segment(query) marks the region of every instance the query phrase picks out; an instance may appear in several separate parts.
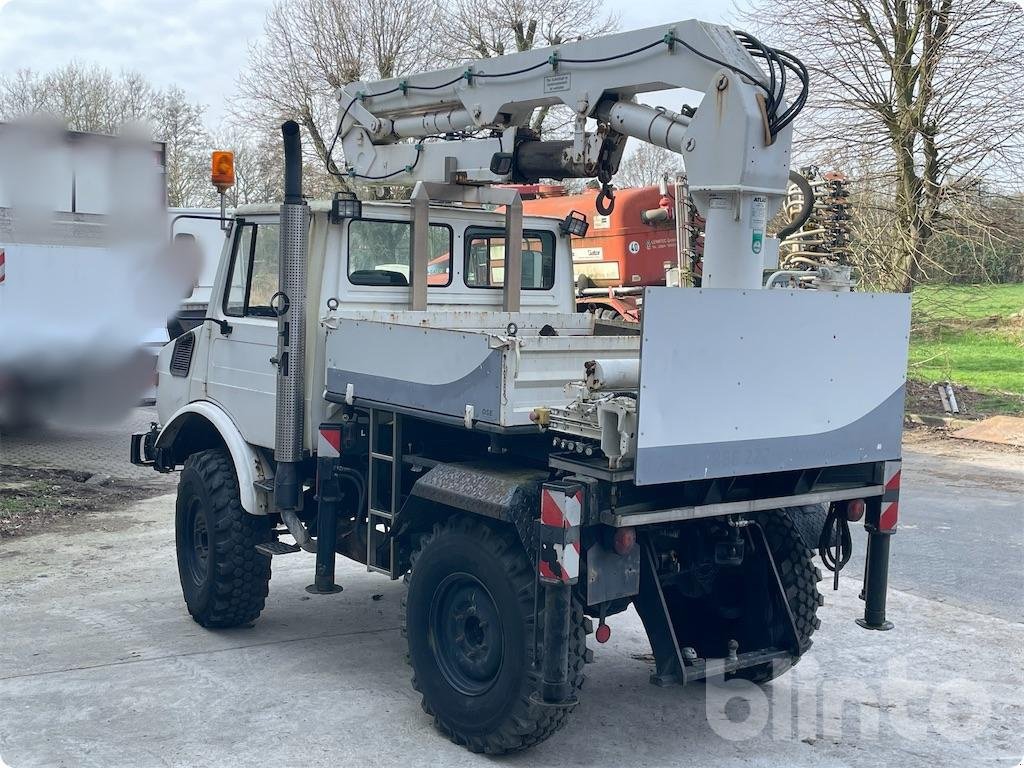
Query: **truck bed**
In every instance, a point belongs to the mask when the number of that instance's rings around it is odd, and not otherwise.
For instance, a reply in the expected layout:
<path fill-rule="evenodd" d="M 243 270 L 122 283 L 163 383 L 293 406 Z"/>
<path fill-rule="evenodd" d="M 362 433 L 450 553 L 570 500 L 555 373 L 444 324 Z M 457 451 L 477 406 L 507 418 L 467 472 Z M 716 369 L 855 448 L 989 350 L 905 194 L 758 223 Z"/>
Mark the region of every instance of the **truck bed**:
<path fill-rule="evenodd" d="M 474 311 L 430 311 L 422 312 L 372 312 L 340 314 L 326 319 L 326 389 L 329 400 L 353 399 L 508 428 L 531 426 L 530 413 L 536 406 L 564 406 L 572 399 L 564 390 L 565 384 L 582 378 L 584 363 L 598 355 L 605 358 L 636 358 L 639 354 L 639 336 L 594 336 L 592 317 L 583 314 L 478 312 Z"/>

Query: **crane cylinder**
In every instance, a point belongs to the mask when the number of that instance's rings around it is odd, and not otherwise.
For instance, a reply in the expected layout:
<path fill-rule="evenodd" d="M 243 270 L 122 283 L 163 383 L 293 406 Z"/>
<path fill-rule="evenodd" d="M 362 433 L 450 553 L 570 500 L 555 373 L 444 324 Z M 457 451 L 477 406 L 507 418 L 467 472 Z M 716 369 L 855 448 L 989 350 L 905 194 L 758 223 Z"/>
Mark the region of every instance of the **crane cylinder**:
<path fill-rule="evenodd" d="M 640 362 L 638 358 L 629 358 L 625 359 L 607 359 L 590 361 L 585 364 L 586 378 L 586 386 L 592 391 L 635 390 L 639 385 L 639 376 Z"/>

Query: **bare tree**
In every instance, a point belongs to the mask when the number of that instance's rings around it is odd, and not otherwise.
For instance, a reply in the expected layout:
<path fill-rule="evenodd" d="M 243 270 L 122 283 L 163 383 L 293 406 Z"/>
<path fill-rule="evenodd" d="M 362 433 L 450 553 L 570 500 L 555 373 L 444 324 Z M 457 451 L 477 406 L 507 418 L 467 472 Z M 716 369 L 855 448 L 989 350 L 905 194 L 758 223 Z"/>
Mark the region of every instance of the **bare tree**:
<path fill-rule="evenodd" d="M 158 96 L 152 110 L 152 119 L 155 136 L 165 143 L 166 157 L 165 164 L 167 184 L 168 203 L 172 206 L 186 206 L 197 205 L 206 197 L 209 188 L 208 169 L 209 136 L 203 124 L 203 107 L 188 101 L 184 90 L 172 86 Z"/>
<path fill-rule="evenodd" d="M 613 180 L 616 186 L 621 188 L 653 186 L 658 184 L 664 176 L 677 174 L 683 172 L 683 162 L 679 154 L 652 144 L 639 143 L 632 153 L 626 155 L 620 163 L 618 172 Z"/>
<path fill-rule="evenodd" d="M 28 70 L 21 70 L 13 76 L 0 78 L 0 115 L 7 119 L 38 113 L 47 113 L 59 117 L 73 130 L 114 134 L 124 123 L 144 121 L 150 118 L 159 95 L 141 74 L 127 71 L 115 76 L 105 68 L 73 62 L 44 75 Z"/>
<path fill-rule="evenodd" d="M 302 125 L 310 140 L 310 155 L 306 161 L 311 170 L 326 168 L 330 173 L 338 174 L 337 158 L 329 157 L 336 127 L 338 89 L 353 80 L 395 77 L 433 64 L 431 37 L 438 29 L 433 22 L 434 6 L 419 0 L 279 0 L 267 14 L 263 38 L 250 48 L 248 66 L 239 79 L 240 96 L 232 110 L 237 123 L 272 132 L 284 119 L 294 119 Z M 308 184 L 322 188 L 340 185 L 313 175 Z"/>
<path fill-rule="evenodd" d="M 125 70 L 116 75 L 105 68 L 74 62 L 44 74 L 22 69 L 9 77 L 0 77 L 0 119 L 9 120 L 35 113 L 46 113 L 61 118 L 70 130 L 116 134 L 128 123 L 147 123 L 156 140 L 165 142 L 168 201 L 171 206 L 189 206 L 199 204 L 206 196 L 205 188 L 207 135 L 203 122 L 204 109 L 201 105 L 190 102 L 182 89 L 172 86 L 164 90 L 155 89 L 142 74 Z"/>
<path fill-rule="evenodd" d="M 909 290 L 936 266 L 932 245 L 936 234 L 953 226 L 959 198 L 972 178 L 1010 179 L 1021 148 L 1024 125 L 1024 103 L 1017 92 L 1024 55 L 1024 10 L 1008 0 L 827 0 L 809 4 L 796 0 L 756 0 L 747 18 L 754 24 L 765 18 L 764 37 L 799 55 L 811 70 L 811 99 L 798 124 L 802 146 L 818 153 L 830 152 L 839 167 L 849 168 L 867 197 L 863 202 L 884 231 L 874 233 L 875 245 L 882 249 L 867 256 L 889 264 L 888 276 L 899 289 Z"/>

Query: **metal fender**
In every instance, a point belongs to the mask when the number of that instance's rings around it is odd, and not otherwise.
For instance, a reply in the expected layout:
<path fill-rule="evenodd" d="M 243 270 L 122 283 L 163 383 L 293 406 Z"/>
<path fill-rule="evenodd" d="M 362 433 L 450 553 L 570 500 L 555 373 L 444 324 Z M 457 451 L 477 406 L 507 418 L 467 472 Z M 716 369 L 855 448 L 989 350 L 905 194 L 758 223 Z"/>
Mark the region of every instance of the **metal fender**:
<path fill-rule="evenodd" d="M 220 436 L 232 459 L 237 477 L 242 507 L 250 514 L 264 515 L 269 513 L 268 494 L 256 490 L 254 483 L 273 478 L 273 469 L 260 453 L 247 443 L 230 417 L 221 409 L 210 402 L 196 401 L 183 406 L 174 413 L 162 430 L 156 442 L 155 448 L 172 448 L 182 429 L 194 419 L 201 418 L 210 423 Z"/>

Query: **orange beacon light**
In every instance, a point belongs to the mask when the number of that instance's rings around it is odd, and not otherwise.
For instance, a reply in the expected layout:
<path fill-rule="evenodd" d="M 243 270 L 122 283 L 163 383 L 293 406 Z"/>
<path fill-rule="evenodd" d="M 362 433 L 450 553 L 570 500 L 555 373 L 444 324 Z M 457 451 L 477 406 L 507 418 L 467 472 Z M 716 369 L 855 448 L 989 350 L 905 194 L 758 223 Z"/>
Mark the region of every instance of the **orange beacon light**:
<path fill-rule="evenodd" d="M 222 193 L 228 188 L 234 185 L 235 181 L 234 164 L 234 159 L 233 152 L 229 151 L 213 151 L 211 157 L 211 183 Z"/>

